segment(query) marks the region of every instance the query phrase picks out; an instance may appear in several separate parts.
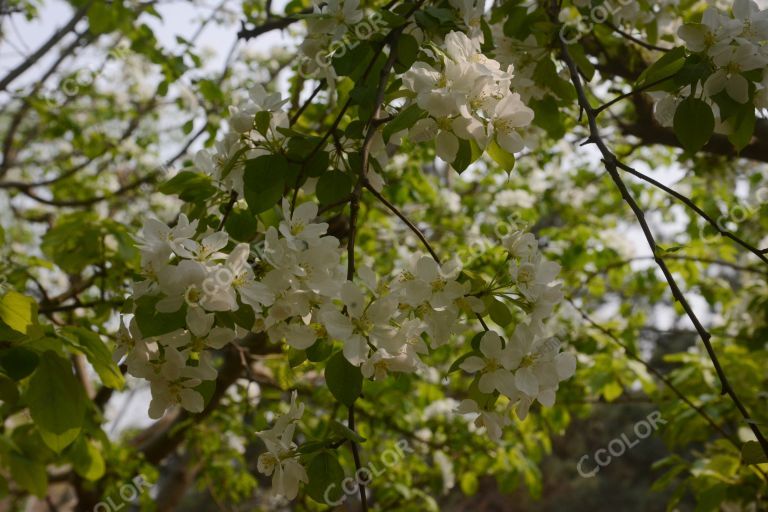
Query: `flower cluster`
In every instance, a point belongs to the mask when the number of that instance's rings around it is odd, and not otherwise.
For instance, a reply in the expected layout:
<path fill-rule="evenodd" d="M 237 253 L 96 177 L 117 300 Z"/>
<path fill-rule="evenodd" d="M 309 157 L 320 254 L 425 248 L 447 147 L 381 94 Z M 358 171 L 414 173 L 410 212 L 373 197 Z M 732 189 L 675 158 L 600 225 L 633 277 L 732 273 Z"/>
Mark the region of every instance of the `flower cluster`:
<path fill-rule="evenodd" d="M 166 334 L 144 338 L 141 334 L 147 320 L 137 313 L 122 333 L 120 355 L 125 355 L 129 374 L 150 380 L 153 397 L 149 414 L 157 418 L 174 402 L 191 411 L 202 411 L 203 397 L 195 388 L 203 381 L 217 377 L 210 351 L 223 348 L 245 330 L 267 333 L 270 340 L 304 351 L 320 340 L 326 343 L 336 340 L 342 343 L 344 356 L 368 378 L 383 379 L 391 372 L 416 372 L 426 367 L 422 359 L 429 352 L 427 340 L 433 349 L 445 344 L 464 326 L 461 318 L 485 311 L 482 301 L 470 293 L 470 282 L 461 280 L 461 266 L 455 259 L 441 265 L 429 256 L 416 257 L 409 268 L 388 279 L 379 279 L 372 269 L 362 266 L 358 271 L 359 283 L 346 280 L 339 240 L 326 234 L 328 225 L 314 221 L 318 211 L 316 203 L 305 202 L 292 211 L 284 200 L 282 222 L 266 231 L 262 247 L 254 256 L 248 243 L 230 244 L 226 232 L 198 233 L 197 224 L 182 215 L 173 229 L 154 219 L 148 219 L 138 240 L 147 279 L 135 284 L 134 298 L 139 302 L 150 298 L 158 314 L 183 314 L 184 326 Z M 552 404 L 558 381 L 570 377 L 573 356 L 558 353 L 544 337 L 544 323 L 563 294 L 555 281 L 559 266 L 540 255 L 534 235 L 517 231 L 503 240 L 509 255 L 509 282 L 504 294 L 516 294 L 515 303 L 528 315 L 505 348 L 497 333 L 485 334 L 478 354 L 463 362 L 462 369 L 479 375 L 481 393 L 499 392 L 519 403 L 519 414 L 537 399 L 544 405 Z M 234 325 L 221 315 L 246 309 L 248 324 Z"/>
<path fill-rule="evenodd" d="M 481 337 L 478 348 L 461 362 L 460 368 L 476 377 L 476 384 L 481 400 L 465 399 L 456 410 L 461 414 L 475 414 L 475 426 L 486 428 L 489 437 L 497 440 L 501 435 L 503 427 L 509 423 L 508 409 L 515 407 L 518 418 L 525 419 L 532 403 L 536 401 L 545 406 L 553 406 L 559 383 L 571 377 L 575 372 L 576 360 L 572 352 L 559 352 L 560 344 L 557 338 L 545 336 L 545 321 L 551 314 L 554 307 L 563 297 L 559 284 L 555 282 L 560 266 L 544 258 L 540 252 L 534 234 L 517 231 L 505 238 L 504 245 L 508 252 L 510 282 L 503 288 L 502 295 L 515 294 L 513 301 L 527 313 L 527 319 L 516 326 L 513 333 L 506 342 L 495 331 L 488 331 Z M 507 398 L 505 413 L 500 413 L 494 408 L 499 395 Z"/>
<path fill-rule="evenodd" d="M 344 356 L 368 377 L 382 378 L 390 371 L 411 372 L 423 367 L 419 355 L 428 352 L 420 334 L 428 332 L 436 346 L 445 343 L 458 328 L 461 311 L 477 312 L 483 309 L 478 299 L 468 296 L 469 284 L 456 281 L 461 268 L 454 262 L 441 266 L 425 256 L 389 283 L 378 282 L 373 271 L 364 267 L 358 271 L 363 286 L 346 280 L 339 240 L 326 234 L 327 224 L 314 222 L 318 209 L 314 202 L 302 203 L 292 213 L 284 200 L 282 222 L 266 231 L 261 252 L 252 258 L 249 244 L 232 245 L 223 231 L 197 235 L 197 224 L 182 215 L 173 229 L 154 219 L 148 219 L 138 240 L 146 279 L 134 285 L 134 298 L 138 301 L 152 299 L 155 310 L 162 314 L 184 313 L 184 327 L 160 336 L 142 338 L 142 317 L 137 314 L 124 334 L 119 355 L 127 354 L 128 373 L 152 382 L 153 399 L 150 414 L 158 418 L 170 404 L 177 403 L 192 411 L 202 410 L 203 398 L 194 388 L 202 381 L 216 378 L 209 349 L 220 349 L 237 337 L 238 326 L 228 325 L 221 315 L 248 309 L 246 330 L 267 333 L 272 342 L 282 342 L 299 350 L 310 348 L 319 338 L 342 341 Z"/>
<path fill-rule="evenodd" d="M 286 136 L 279 130 L 289 128 L 289 117 L 282 107 L 289 101 L 277 93 L 267 93 L 263 85 L 257 84 L 249 90 L 249 98 L 239 105 L 230 107 L 229 125 L 231 129 L 216 145 L 216 151 L 213 155 L 206 149 L 200 150 L 195 157 L 195 164 L 198 169 L 210 175 L 229 190 L 236 191 L 241 198 L 244 193 L 243 175 L 244 171 L 244 160 L 255 158 L 262 155 L 279 152 L 283 148 Z"/>
<path fill-rule="evenodd" d="M 680 27 L 678 34 L 685 42 L 686 46 L 690 51 L 702 54 L 711 60 L 715 70 L 704 83 L 704 91 L 709 97 L 725 90 L 733 100 L 743 104 L 749 101 L 750 80 L 745 74 L 751 71 L 763 69 L 762 81 L 755 84 L 759 90 L 755 100 L 758 108 L 768 107 L 768 71 L 766 67 L 768 62 L 768 9 L 760 10 L 757 4 L 750 0 L 736 0 L 730 14 L 710 6 L 704 13 L 701 23 L 687 23 Z"/>
<path fill-rule="evenodd" d="M 416 142 L 435 139 L 436 143 L 436 153 L 443 160 L 451 164 L 455 161 L 459 150 L 460 139 L 473 141 L 483 150 L 492 140 L 509 153 L 521 151 L 525 145 L 519 130 L 529 125 L 534 117 L 533 111 L 522 103 L 519 93 L 511 93 L 512 65 L 504 71 L 498 61 L 486 57 L 480 50 L 480 40 L 471 39 L 461 32 L 450 32 L 445 39 L 444 51 L 435 49 L 437 68 L 425 62 L 417 62 L 403 76 L 403 85 L 414 94 L 416 104 L 430 115 L 420 120 L 410 130 L 409 137 Z"/>

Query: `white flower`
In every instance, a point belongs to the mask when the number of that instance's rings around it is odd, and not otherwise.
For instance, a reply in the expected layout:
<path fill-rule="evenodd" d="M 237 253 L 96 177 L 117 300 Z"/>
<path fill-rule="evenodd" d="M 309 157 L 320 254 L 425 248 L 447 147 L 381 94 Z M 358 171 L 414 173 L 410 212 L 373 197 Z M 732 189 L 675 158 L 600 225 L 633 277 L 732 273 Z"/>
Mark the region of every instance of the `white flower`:
<path fill-rule="evenodd" d="M 450 0 L 451 5 L 460 11 L 462 19 L 469 30 L 469 37 L 477 40 L 483 43 L 483 35 L 481 26 L 481 22 L 484 12 L 486 2 L 483 0 Z"/>
<path fill-rule="evenodd" d="M 298 460 L 297 446 L 292 442 L 296 426 L 304 411 L 303 404 L 297 405 L 296 401 L 297 393 L 293 391 L 290 409 L 288 413 L 279 417 L 272 429 L 256 433 L 266 445 L 267 451 L 259 456 L 257 462 L 258 471 L 268 476 L 272 475 L 272 489 L 275 494 L 291 500 L 297 496 L 300 483 L 308 483 L 308 476 L 305 469 Z"/>
<path fill-rule="evenodd" d="M 387 377 L 389 372 L 402 372 L 409 373 L 415 371 L 414 361 L 404 352 L 393 355 L 389 353 L 384 349 L 380 348 L 369 358 L 361 365 L 361 374 L 366 378 L 372 378 L 375 380 L 381 380 Z"/>
<path fill-rule="evenodd" d="M 529 260 L 533 259 L 538 251 L 538 243 L 535 236 L 533 234 L 522 231 L 514 231 L 502 239 L 502 243 L 512 257 L 524 260 Z"/>
<path fill-rule="evenodd" d="M 226 258 L 226 254 L 218 252 L 228 244 L 228 233 L 221 231 L 217 231 L 207 236 L 200 242 L 190 239 L 186 239 L 175 245 L 174 250 L 178 256 L 203 262 Z"/>
<path fill-rule="evenodd" d="M 127 328 L 121 317 L 120 320 L 120 324 L 116 338 L 116 347 L 113 356 L 113 360 L 117 363 L 119 363 L 125 355 L 133 351 L 137 340 L 142 340 L 135 317 L 129 321 Z"/>
<path fill-rule="evenodd" d="M 289 345 L 299 350 L 303 350 L 312 346 L 317 341 L 317 334 L 311 327 L 301 322 L 293 322 L 291 323 L 279 323 L 269 329 L 269 333 L 271 341 L 277 341 L 284 340 Z"/>
<path fill-rule="evenodd" d="M 514 93 L 507 96 L 498 103 L 493 113 L 493 119 L 491 124 L 492 130 L 495 135 L 496 141 L 502 148 L 511 153 L 521 151 L 525 146 L 523 140 L 518 131 L 518 129 L 529 125 L 534 117 L 533 111 L 522 103 L 519 94 Z"/>
<path fill-rule="evenodd" d="M 733 9 L 734 20 L 740 24 L 741 30 L 739 37 L 748 41 L 756 42 L 768 40 L 768 9 L 761 11 L 757 3 L 751 0 L 734 0 Z"/>
<path fill-rule="evenodd" d="M 184 409 L 194 413 L 202 412 L 204 408 L 204 400 L 201 394 L 193 389 L 202 382 L 198 379 L 183 379 L 179 381 L 171 382 L 164 379 L 154 379 L 150 381 L 152 396 L 149 408 L 149 414 L 150 418 L 155 419 L 162 417 L 167 408 L 175 404 L 181 405 Z"/>
<path fill-rule="evenodd" d="M 474 425 L 479 428 L 485 428 L 490 439 L 494 441 L 499 441 L 502 435 L 503 427 L 509 424 L 509 419 L 505 416 L 500 416 L 497 412 L 480 409 L 479 405 L 473 399 L 464 399 L 459 405 L 456 410 L 459 414 L 474 416 Z"/>
<path fill-rule="evenodd" d="M 427 302 L 435 311 L 442 311 L 452 306 L 469 291 L 470 283 L 459 283 L 456 279 L 461 271 L 461 263 L 455 259 L 451 260 L 441 266 L 429 256 L 422 256 L 416 263 L 413 273 L 406 274 L 401 284 L 401 292 L 400 301 L 410 306 L 415 307 Z"/>
<path fill-rule="evenodd" d="M 214 179 L 219 180 L 228 188 L 238 193 L 241 198 L 244 194 L 244 186 L 243 182 L 244 164 L 240 161 L 235 165 L 233 161 L 244 149 L 238 133 L 228 133 L 219 141 L 215 143 L 216 151 L 213 155 L 205 149 L 198 151 L 194 160 L 196 167 L 213 177 Z M 229 169 L 225 176 L 223 171 Z"/>
<path fill-rule="evenodd" d="M 479 347 L 483 357 L 475 356 L 470 356 L 461 363 L 460 368 L 470 373 L 480 372 L 480 377 L 478 383 L 478 389 L 483 393 L 490 394 L 497 391 L 508 396 L 515 392 L 514 376 L 510 370 L 516 367 L 513 360 L 514 354 L 507 348 L 502 347 L 502 340 L 498 334 L 492 331 L 487 331 L 481 338 Z"/>
<path fill-rule="evenodd" d="M 207 274 L 205 267 L 201 263 L 191 260 L 182 260 L 179 265 L 166 267 L 158 277 L 158 288 L 166 296 L 156 303 L 156 310 L 163 313 L 171 313 L 179 310 L 186 301 L 188 307 L 186 317 L 188 326 L 194 325 L 196 329 L 203 330 L 202 325 L 208 322 L 205 318 L 205 312 L 199 304 L 204 300 L 203 282 Z"/>
<path fill-rule="evenodd" d="M 363 13 L 359 8 L 359 0 L 326 0 L 322 5 L 318 2 L 315 6 L 315 11 L 320 17 L 312 20 L 311 33 L 332 33 L 335 39 L 343 36 L 348 25 L 353 25 L 361 21 L 363 17 Z"/>
<path fill-rule="evenodd" d="M 280 222 L 279 231 L 289 242 L 298 241 L 303 242 L 302 246 L 295 246 L 298 248 L 303 248 L 307 245 L 312 246 L 317 244 L 320 237 L 326 233 L 328 227 L 328 223 L 311 223 L 317 217 L 318 211 L 318 204 L 311 202 L 307 202 L 297 206 L 293 212 L 290 211 L 290 204 L 285 197 L 282 202 L 282 208 L 284 219 Z"/>
<path fill-rule="evenodd" d="M 518 289 L 527 300 L 534 300 L 540 296 L 546 289 L 552 285 L 560 270 L 560 264 L 546 260 L 540 253 L 536 253 L 532 260 L 519 262 L 514 260 L 510 264 L 510 275 L 512 279 L 517 285 Z"/>
<path fill-rule="evenodd" d="M 678 28 L 678 36 L 685 41 L 687 48 L 694 52 L 706 52 L 711 56 L 716 55 L 724 49 L 741 30 L 741 24 L 720 13 L 716 8 L 710 7 L 703 14 L 702 23 L 687 23 Z"/>
<path fill-rule="evenodd" d="M 276 112 L 281 111 L 282 107 L 291 100 L 289 98 L 283 99 L 279 92 L 273 93 L 268 93 L 262 84 L 257 84 L 249 89 L 249 97 L 258 111 Z"/>
<path fill-rule="evenodd" d="M 318 316 L 328 332 L 333 338 L 341 340 L 344 344 L 343 352 L 345 357 L 351 364 L 359 366 L 366 362 L 369 351 L 368 342 L 378 346 L 382 341 L 390 338 L 394 332 L 394 328 L 388 323 L 397 309 L 397 302 L 392 298 L 375 299 L 368 304 L 362 291 L 352 282 L 347 281 L 342 284 L 340 292 L 340 299 L 346 307 L 347 315 L 341 314 L 334 306 L 321 309 Z"/>
<path fill-rule="evenodd" d="M 543 338 L 536 336 L 526 325 L 518 325 L 510 342 L 510 349 L 513 355 L 512 365 L 517 368 L 514 382 L 517 389 L 531 399 L 538 399 L 544 406 L 550 406 L 554 403 L 556 390 L 559 382 L 570 378 L 576 370 L 576 360 L 573 354 L 569 352 L 558 353 L 560 342 L 555 338 Z"/>
<path fill-rule="evenodd" d="M 228 257 L 224 268 L 212 273 L 214 278 L 218 275 L 222 277 L 222 282 L 218 283 L 222 289 L 220 293 L 226 293 L 225 302 L 231 306 L 227 309 L 237 310 L 237 304 L 234 295 L 236 291 L 242 302 L 250 306 L 257 312 L 261 312 L 262 307 L 271 305 L 274 301 L 275 297 L 273 292 L 267 285 L 260 281 L 256 281 L 254 273 L 248 262 L 250 251 L 248 244 L 242 243 L 236 246 Z M 224 277 L 229 277 L 229 282 L 223 281 Z"/>
<path fill-rule="evenodd" d="M 198 225 L 197 219 L 190 223 L 185 214 L 180 214 L 176 225 L 172 228 L 168 226 L 164 223 L 154 218 L 147 218 L 144 223 L 141 234 L 135 238 L 139 248 L 142 252 L 143 260 L 167 260 L 171 253 L 181 246 L 182 243 L 194 236 Z"/>
<path fill-rule="evenodd" d="M 740 46 L 730 46 L 713 58 L 714 63 L 720 68 L 707 79 L 704 84 L 704 90 L 710 96 L 714 95 L 725 89 L 729 96 L 740 103 L 746 103 L 748 99 L 748 80 L 740 73 L 764 67 L 768 62 L 768 58 L 758 54 L 755 48 L 750 45 L 742 45 Z"/>

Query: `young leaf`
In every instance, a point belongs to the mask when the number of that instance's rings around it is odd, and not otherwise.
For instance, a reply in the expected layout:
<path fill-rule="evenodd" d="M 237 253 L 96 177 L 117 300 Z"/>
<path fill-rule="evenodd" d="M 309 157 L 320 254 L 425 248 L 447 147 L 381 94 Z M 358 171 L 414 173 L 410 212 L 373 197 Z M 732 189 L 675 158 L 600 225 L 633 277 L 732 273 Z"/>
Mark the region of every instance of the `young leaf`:
<path fill-rule="evenodd" d="M 64 327 L 61 331 L 61 337 L 73 347 L 83 353 L 91 364 L 105 386 L 115 389 L 121 389 L 124 385 L 124 379 L 122 374 L 113 360 L 111 352 L 97 334 L 87 329 L 79 327 Z"/>
<path fill-rule="evenodd" d="M 34 352 L 22 347 L 12 347 L 0 352 L 0 369 L 8 376 L 14 380 L 18 381 L 26 377 L 32 373 L 37 366 L 39 361 L 39 356 Z"/>
<path fill-rule="evenodd" d="M 75 377 L 70 363 L 51 351 L 47 351 L 42 355 L 39 365 L 30 379 L 29 384 L 25 397 L 32 418 L 40 429 L 54 435 L 47 438 L 43 436 L 44 441 L 54 450 L 59 451 L 73 441 L 83 425 L 87 400 L 81 384 Z"/>
<path fill-rule="evenodd" d="M 352 406 L 362 391 L 362 375 L 360 369 L 348 362 L 341 351 L 338 352 L 329 359 L 325 370 L 325 377 L 328 388 L 336 399 L 341 403 L 347 406 Z"/>
<path fill-rule="evenodd" d="M 742 462 L 747 465 L 768 463 L 768 458 L 757 441 L 748 441 L 741 447 L 741 454 Z"/>
<path fill-rule="evenodd" d="M 681 144 L 688 152 L 693 153 L 699 150 L 707 143 L 714 131 L 715 121 L 713 113 L 710 106 L 702 100 L 690 97 L 680 103 L 675 113 L 673 123 L 674 133 Z"/>
<path fill-rule="evenodd" d="M 11 290 L 6 293 L 0 300 L 0 319 L 8 326 L 14 330 L 23 334 L 27 334 L 30 326 L 36 324 L 37 320 L 37 305 L 34 299 L 26 296 L 15 291 Z"/>
<path fill-rule="evenodd" d="M 678 47 L 667 52 L 657 61 L 649 67 L 641 74 L 636 83 L 636 87 L 642 87 L 647 84 L 655 82 L 664 78 L 675 75 L 685 64 L 685 47 Z"/>
<path fill-rule="evenodd" d="M 307 472 L 309 480 L 305 488 L 308 495 L 317 502 L 331 504 L 337 501 L 342 497 L 344 492 L 341 487 L 342 480 L 346 477 L 344 471 L 334 454 L 328 451 L 323 451 L 314 456 L 309 464 Z"/>
<path fill-rule="evenodd" d="M 495 298 L 488 307 L 488 309 L 491 319 L 497 324 L 503 328 L 513 321 L 513 317 L 507 305 Z"/>
<path fill-rule="evenodd" d="M 299 169 L 298 164 L 292 164 L 284 156 L 270 154 L 257 157 L 246 161 L 244 175 L 244 195 L 249 208 L 254 216 L 273 207 L 281 198 L 286 185 L 292 185 L 298 175 Z"/>
<path fill-rule="evenodd" d="M 487 151 L 489 155 L 503 170 L 509 173 L 513 170 L 516 161 L 514 155 L 501 148 L 494 139 L 487 147 Z"/>
<path fill-rule="evenodd" d="M 316 188 L 316 194 L 318 199 L 321 204 L 331 204 L 341 200 L 349 195 L 353 185 L 352 178 L 347 174 L 341 171 L 336 170 L 332 170 L 323 174 L 318 180 Z"/>

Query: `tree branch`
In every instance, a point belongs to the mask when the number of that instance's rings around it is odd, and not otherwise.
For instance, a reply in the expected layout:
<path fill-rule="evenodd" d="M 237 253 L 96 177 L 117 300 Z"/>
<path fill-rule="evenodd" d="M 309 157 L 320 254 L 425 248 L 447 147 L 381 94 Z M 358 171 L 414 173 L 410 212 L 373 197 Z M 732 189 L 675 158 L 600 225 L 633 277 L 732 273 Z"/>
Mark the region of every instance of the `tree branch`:
<path fill-rule="evenodd" d="M 657 264 L 664 276 L 674 297 L 681 305 L 692 323 L 703 343 L 720 381 L 722 386 L 721 393 L 728 394 L 759 442 L 763 451 L 768 455 L 768 442 L 739 398 L 729 381 L 722 367 L 711 342 L 712 336 L 702 324 L 680 289 L 675 279 L 658 250 L 654 236 L 645 218 L 645 214 L 629 192 L 618 171 L 619 165 L 619 159 L 606 147 L 597 124 L 595 111 L 588 99 L 580 78 L 576 64 L 570 55 L 566 44 L 561 41 L 561 57 L 570 72 L 571 80 L 576 90 L 579 104 L 582 110 L 586 113 L 590 132 L 589 142 L 595 144 L 603 157 L 603 162 L 606 169 L 623 198 L 631 208 L 641 228 Z"/>
<path fill-rule="evenodd" d="M 4 91 L 8 86 L 12 82 L 32 66 L 57 44 L 62 38 L 72 31 L 80 20 L 84 18 L 93 0 L 91 0 L 76 11 L 67 23 L 53 34 L 40 48 L 9 72 L 4 78 L 0 80 L 0 91 Z"/>

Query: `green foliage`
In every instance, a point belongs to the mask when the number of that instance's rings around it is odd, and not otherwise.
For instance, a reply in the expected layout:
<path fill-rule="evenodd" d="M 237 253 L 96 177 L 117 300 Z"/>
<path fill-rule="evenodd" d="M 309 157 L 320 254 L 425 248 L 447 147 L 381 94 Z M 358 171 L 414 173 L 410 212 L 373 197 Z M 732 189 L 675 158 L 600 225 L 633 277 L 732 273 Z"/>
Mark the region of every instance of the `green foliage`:
<path fill-rule="evenodd" d="M 328 360 L 325 370 L 325 379 L 329 389 L 335 398 L 341 403 L 349 407 L 353 405 L 355 401 L 361 394 L 363 381 L 360 369 L 350 364 L 341 352 L 337 352 Z"/>
<path fill-rule="evenodd" d="M 69 363 L 54 353 L 49 351 L 44 353 L 34 373 L 30 378 L 29 385 L 24 398 L 29 408 L 30 414 L 40 429 L 44 441 L 52 449 L 59 452 L 76 439 L 84 423 L 86 400 L 81 386 L 73 374 Z"/>
<path fill-rule="evenodd" d="M 692 153 L 697 151 L 703 147 L 709 140 L 713 133 L 715 125 L 715 120 L 710 106 L 702 100 L 690 97 L 680 103 L 676 110 L 674 120 L 674 128 L 676 136 L 685 149 Z"/>
<path fill-rule="evenodd" d="M 265 155 L 253 159 L 247 160 L 245 164 L 244 182 L 245 186 L 245 198 L 251 212 L 255 215 L 263 212 L 271 208 L 279 202 L 287 185 L 294 183 L 299 173 L 298 166 L 289 162 L 283 155 Z"/>

